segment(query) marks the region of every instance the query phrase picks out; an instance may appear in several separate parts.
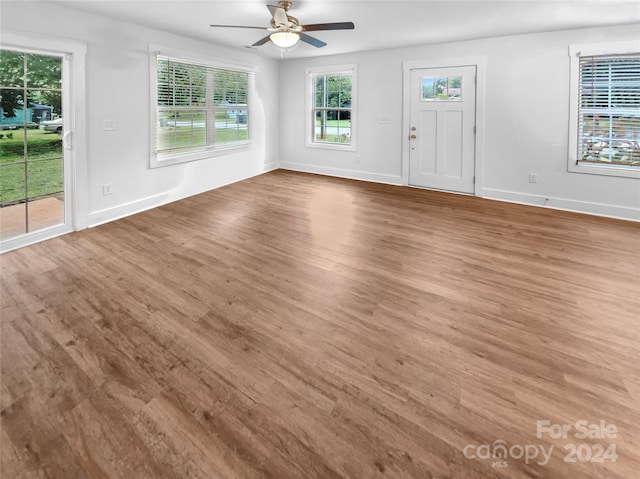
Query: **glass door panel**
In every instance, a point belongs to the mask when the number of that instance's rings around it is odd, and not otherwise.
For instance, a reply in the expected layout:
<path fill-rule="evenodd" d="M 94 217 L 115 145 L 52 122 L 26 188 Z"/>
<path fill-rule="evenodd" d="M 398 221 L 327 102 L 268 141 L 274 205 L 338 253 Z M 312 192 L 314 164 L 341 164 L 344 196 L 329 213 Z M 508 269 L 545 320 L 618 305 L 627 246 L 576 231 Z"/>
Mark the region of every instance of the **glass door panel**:
<path fill-rule="evenodd" d="M 62 141 L 64 130 L 62 111 L 62 57 L 0 49 L 0 240 L 6 240 L 65 223 L 64 151 Z"/>

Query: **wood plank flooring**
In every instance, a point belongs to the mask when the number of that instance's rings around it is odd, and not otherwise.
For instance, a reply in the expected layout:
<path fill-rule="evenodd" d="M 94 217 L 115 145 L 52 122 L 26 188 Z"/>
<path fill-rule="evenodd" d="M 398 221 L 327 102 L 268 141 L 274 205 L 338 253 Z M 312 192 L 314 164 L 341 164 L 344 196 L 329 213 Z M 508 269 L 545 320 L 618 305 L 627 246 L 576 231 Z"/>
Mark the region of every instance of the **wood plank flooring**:
<path fill-rule="evenodd" d="M 282 171 L 277 171 L 123 219 L 2 255 L 1 381 L 1 478 L 208 478 L 323 478 L 637 478 L 640 467 L 640 224 L 433 192 Z M 575 422 L 615 424 L 616 437 L 576 439 Z M 538 421 L 573 425 L 566 438 L 536 437 Z M 615 444 L 616 461 L 580 462 L 580 458 L 598 459 L 598 444 L 606 449 Z M 486 449 L 502 443 L 508 448 L 506 459 L 486 458 Z M 571 444 L 583 446 L 576 462 L 565 462 Z M 538 457 L 527 459 L 521 455 L 525 447 L 537 447 Z M 540 446 L 552 453 L 544 464 Z"/>

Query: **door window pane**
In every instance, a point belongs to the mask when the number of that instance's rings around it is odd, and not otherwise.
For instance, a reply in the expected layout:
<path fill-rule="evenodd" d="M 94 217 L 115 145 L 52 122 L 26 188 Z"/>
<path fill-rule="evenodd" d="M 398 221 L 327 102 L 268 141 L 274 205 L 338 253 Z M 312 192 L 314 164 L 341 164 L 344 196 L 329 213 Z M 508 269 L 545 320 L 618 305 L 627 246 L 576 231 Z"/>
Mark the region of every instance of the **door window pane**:
<path fill-rule="evenodd" d="M 42 129 L 42 125 L 38 128 L 30 128 L 26 130 L 27 148 L 27 160 L 31 161 L 50 158 L 63 158 L 62 134 L 56 129 L 61 129 L 62 125 L 56 124 L 52 125 L 57 131 L 47 131 Z"/>
<path fill-rule="evenodd" d="M 64 196 L 61 192 L 60 194 L 28 200 L 28 227 L 29 231 L 34 231 L 62 224 L 64 223 Z"/>
<path fill-rule="evenodd" d="M 439 77 L 441 78 L 428 77 L 422 78 L 422 101 L 458 101 L 462 99 L 462 77 L 456 76 L 454 77 Z"/>
<path fill-rule="evenodd" d="M 27 198 L 33 198 L 51 194 L 63 192 L 63 160 L 61 159 L 34 161 L 27 163 Z"/>
<path fill-rule="evenodd" d="M 4 165 L 17 162 L 24 162 L 25 150 L 25 130 L 9 128 L 5 127 L 5 129 L 0 130 L 0 164 Z"/>
<path fill-rule="evenodd" d="M 0 126 L 3 130 L 14 129 L 23 126 L 25 114 L 23 108 L 25 97 L 24 88 L 0 88 Z"/>
<path fill-rule="evenodd" d="M 0 209 L 0 240 L 5 240 L 26 234 L 26 202 L 7 205 L 3 205 Z"/>
<path fill-rule="evenodd" d="M 63 130 L 62 105 L 62 57 L 18 52 L 10 50 L 0 50 L 0 219 L 2 223 L 0 233 L 3 240 L 34 232 L 40 229 L 64 223 L 64 187 L 62 134 Z"/>
<path fill-rule="evenodd" d="M 24 163 L 0 164 L 0 206 L 8 206 L 26 198 L 26 187 L 25 164 Z"/>
<path fill-rule="evenodd" d="M 27 88 L 55 89 L 60 90 L 62 82 L 62 65 L 59 57 L 48 56 L 37 54 L 27 54 Z"/>
<path fill-rule="evenodd" d="M 62 133 L 62 98 L 61 91 L 57 90 L 51 90 L 40 89 L 36 90 L 28 90 L 27 97 L 29 106 L 26 117 L 27 125 L 31 127 L 40 127 L 46 131 Z M 60 119 L 55 123 L 51 123 L 51 120 Z"/>
<path fill-rule="evenodd" d="M 2 68 L 0 68 L 0 85 L 7 87 L 24 87 L 24 60 L 25 54 L 21 52 L 6 50 L 0 50 L 0 63 L 2 64 Z"/>

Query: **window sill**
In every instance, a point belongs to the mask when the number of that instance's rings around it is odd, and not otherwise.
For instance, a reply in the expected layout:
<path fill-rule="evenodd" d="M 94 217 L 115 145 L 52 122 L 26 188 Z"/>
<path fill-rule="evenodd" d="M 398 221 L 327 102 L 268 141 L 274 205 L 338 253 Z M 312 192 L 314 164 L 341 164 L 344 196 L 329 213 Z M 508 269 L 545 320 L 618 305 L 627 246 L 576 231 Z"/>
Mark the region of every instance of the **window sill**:
<path fill-rule="evenodd" d="M 247 141 L 227 146 L 220 146 L 213 148 L 204 148 L 200 150 L 186 153 L 170 155 L 162 155 L 152 154 L 150 161 L 150 168 L 156 168 L 206 159 L 240 153 L 248 151 L 251 145 L 251 141 Z"/>
<path fill-rule="evenodd" d="M 576 164 L 573 162 L 569 164 L 569 172 L 599 175 L 604 176 L 611 176 L 633 178 L 640 178 L 640 168 L 628 167 L 604 164 Z"/>
<path fill-rule="evenodd" d="M 348 145 L 344 145 L 336 143 L 325 143 L 311 142 L 307 142 L 305 146 L 309 148 L 313 148 L 331 150 L 351 152 L 357 151 L 356 147 L 353 143 Z"/>

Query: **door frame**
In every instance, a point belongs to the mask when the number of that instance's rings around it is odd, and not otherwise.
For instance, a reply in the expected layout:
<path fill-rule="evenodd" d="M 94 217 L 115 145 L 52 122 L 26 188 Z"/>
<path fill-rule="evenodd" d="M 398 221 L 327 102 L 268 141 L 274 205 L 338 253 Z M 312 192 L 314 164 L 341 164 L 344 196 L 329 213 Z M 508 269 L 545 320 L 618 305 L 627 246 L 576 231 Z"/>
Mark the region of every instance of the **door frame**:
<path fill-rule="evenodd" d="M 467 57 L 447 57 L 407 61 L 402 61 L 403 75 L 403 92 L 402 147 L 402 185 L 411 186 L 409 182 L 410 142 L 409 138 L 411 114 L 411 72 L 416 69 L 431 68 L 440 68 L 470 66 L 476 66 L 476 106 L 475 110 L 476 118 L 475 151 L 475 173 L 474 196 L 482 197 L 484 180 L 484 139 L 485 99 L 485 84 L 487 56 L 469 56 Z"/>
<path fill-rule="evenodd" d="M 28 33 L 12 31 L 2 31 L 1 48 L 57 55 L 63 54 L 63 74 L 68 80 L 68 91 L 63 91 L 63 97 L 65 116 L 65 128 L 67 137 L 70 171 L 65 171 L 65 192 L 70 192 L 69 199 L 65 193 L 65 210 L 69 215 L 64 225 L 47 228 L 27 235 L 5 240 L 0 245 L 0 252 L 5 252 L 41 241 L 73 231 L 88 227 L 88 169 L 86 153 L 87 149 L 86 112 L 85 66 L 86 44 L 79 41 Z M 70 209 L 66 204 L 70 199 Z"/>

